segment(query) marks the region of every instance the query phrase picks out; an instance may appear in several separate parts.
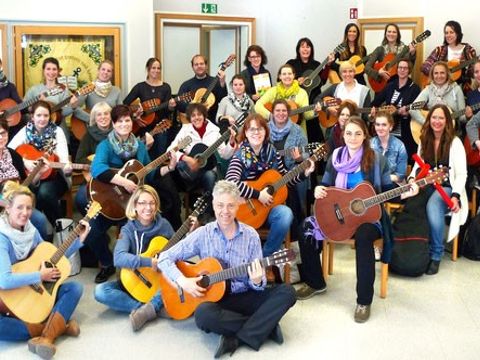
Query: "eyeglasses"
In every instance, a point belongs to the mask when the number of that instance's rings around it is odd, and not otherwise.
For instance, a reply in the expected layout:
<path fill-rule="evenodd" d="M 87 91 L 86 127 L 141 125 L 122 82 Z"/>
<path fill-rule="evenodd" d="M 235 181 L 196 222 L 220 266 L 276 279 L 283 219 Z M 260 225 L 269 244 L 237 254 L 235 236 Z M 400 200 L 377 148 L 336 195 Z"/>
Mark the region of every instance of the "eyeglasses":
<path fill-rule="evenodd" d="M 156 203 L 154 202 L 138 201 L 140 202 L 137 202 L 137 206 L 138 205 L 142 207 L 155 207 L 156 205 Z"/>
<path fill-rule="evenodd" d="M 409 67 L 407 66 L 397 66 L 397 70 L 409 70 Z"/>
<path fill-rule="evenodd" d="M 261 133 L 265 132 L 265 128 L 261 127 L 257 128 L 253 127 L 249 127 L 251 128 L 248 128 L 247 132 L 252 134 L 257 133 Z"/>

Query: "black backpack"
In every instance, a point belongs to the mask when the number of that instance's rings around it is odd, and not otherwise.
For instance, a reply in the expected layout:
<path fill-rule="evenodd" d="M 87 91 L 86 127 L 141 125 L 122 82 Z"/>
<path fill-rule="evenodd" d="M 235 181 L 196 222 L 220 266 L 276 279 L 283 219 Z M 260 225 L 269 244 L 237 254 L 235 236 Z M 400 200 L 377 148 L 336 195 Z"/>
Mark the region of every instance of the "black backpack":
<path fill-rule="evenodd" d="M 471 260 L 480 261 L 480 214 L 477 214 L 471 221 L 465 233 L 463 240 L 463 256 Z"/>

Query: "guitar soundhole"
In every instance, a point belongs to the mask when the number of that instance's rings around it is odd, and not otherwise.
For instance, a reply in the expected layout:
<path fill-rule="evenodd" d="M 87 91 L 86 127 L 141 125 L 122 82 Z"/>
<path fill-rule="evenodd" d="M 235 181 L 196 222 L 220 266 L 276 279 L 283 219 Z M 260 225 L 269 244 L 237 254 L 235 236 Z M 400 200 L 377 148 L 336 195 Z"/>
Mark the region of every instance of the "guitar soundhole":
<path fill-rule="evenodd" d="M 265 188 L 267 188 L 268 195 L 269 194 L 273 196 L 274 194 L 274 190 L 273 186 L 269 185 Z"/>
<path fill-rule="evenodd" d="M 362 215 L 365 211 L 365 207 L 362 200 L 357 199 L 352 201 L 350 206 L 353 213 L 357 215 Z"/>
<path fill-rule="evenodd" d="M 203 275 L 201 280 L 198 283 L 198 285 L 204 288 L 206 288 L 210 286 L 210 280 L 208 276 L 207 275 Z"/>
<path fill-rule="evenodd" d="M 139 180 L 135 174 L 136 173 L 127 173 L 125 177 L 129 180 L 133 182 L 138 185 L 139 184 Z"/>
<path fill-rule="evenodd" d="M 305 79 L 302 85 L 306 87 L 308 87 L 312 84 L 312 80 L 308 78 L 306 79 Z"/>
<path fill-rule="evenodd" d="M 48 293 L 52 294 L 54 288 L 57 281 L 46 281 L 42 283 L 45 289 Z M 48 268 L 55 268 L 55 265 L 50 262 L 47 262 L 46 260 L 45 265 Z"/>

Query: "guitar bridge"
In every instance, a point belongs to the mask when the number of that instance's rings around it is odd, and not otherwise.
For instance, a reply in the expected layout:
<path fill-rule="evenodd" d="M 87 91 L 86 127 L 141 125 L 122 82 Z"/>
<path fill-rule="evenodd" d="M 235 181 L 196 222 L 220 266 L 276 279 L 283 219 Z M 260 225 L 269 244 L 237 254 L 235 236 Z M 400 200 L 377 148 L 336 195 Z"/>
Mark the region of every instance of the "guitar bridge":
<path fill-rule="evenodd" d="M 334 205 L 335 213 L 336 217 L 339 222 L 343 225 L 345 222 L 344 216 L 343 215 L 341 211 L 341 209 L 338 204 L 336 204 Z"/>
<path fill-rule="evenodd" d="M 152 284 L 137 268 L 136 270 L 135 268 L 134 273 L 146 287 L 151 288 L 152 288 Z"/>
<path fill-rule="evenodd" d="M 247 199 L 246 202 L 251 211 L 254 216 L 258 215 L 257 214 L 257 212 L 253 203 L 251 200 L 252 199 Z"/>

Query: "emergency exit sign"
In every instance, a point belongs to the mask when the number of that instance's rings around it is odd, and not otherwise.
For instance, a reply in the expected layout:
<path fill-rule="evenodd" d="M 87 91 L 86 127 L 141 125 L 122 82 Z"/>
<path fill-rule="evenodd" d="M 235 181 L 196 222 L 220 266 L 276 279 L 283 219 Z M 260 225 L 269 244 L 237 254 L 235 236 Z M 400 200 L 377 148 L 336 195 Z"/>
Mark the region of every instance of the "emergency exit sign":
<path fill-rule="evenodd" d="M 213 14 L 217 14 L 217 4 L 207 3 L 202 3 L 201 5 L 201 9 L 202 13 Z"/>

